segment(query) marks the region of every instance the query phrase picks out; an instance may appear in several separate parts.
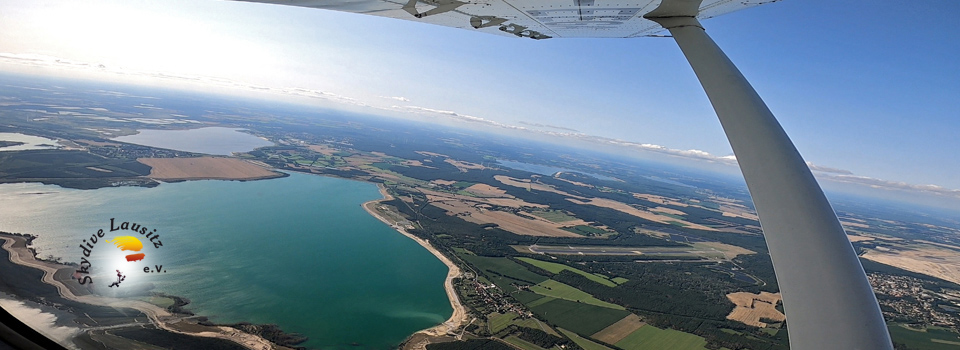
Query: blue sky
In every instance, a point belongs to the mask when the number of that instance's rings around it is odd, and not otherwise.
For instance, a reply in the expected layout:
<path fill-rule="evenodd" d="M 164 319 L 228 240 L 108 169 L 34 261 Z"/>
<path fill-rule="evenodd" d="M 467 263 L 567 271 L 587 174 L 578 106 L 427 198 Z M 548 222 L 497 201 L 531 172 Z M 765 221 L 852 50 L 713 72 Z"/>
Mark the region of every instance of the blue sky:
<path fill-rule="evenodd" d="M 0 70 L 118 79 L 116 72 L 139 72 L 125 77 L 139 81 L 158 73 L 209 77 L 275 88 L 299 88 L 325 92 L 329 100 L 348 102 L 342 108 L 469 125 L 481 122 L 489 127 L 549 125 L 575 130 L 580 134 L 659 146 L 678 155 L 709 153 L 711 159 L 732 154 L 700 85 L 671 38 L 525 40 L 369 16 L 291 7 L 218 1 L 37 1 L 11 0 L 0 3 L 0 54 Z M 822 167 L 847 170 L 859 177 L 846 180 L 887 188 L 915 189 L 915 185 L 936 185 L 959 190 L 960 108 L 960 25 L 954 18 L 960 11 L 960 3 L 953 1 L 877 1 L 868 3 L 818 0 L 786 0 L 703 21 L 708 31 L 760 92 L 808 161 Z M 21 58 L 42 56 L 82 63 L 104 64 L 112 74 L 63 68 L 63 64 L 35 68 L 19 64 Z M 395 110 L 357 108 L 357 103 Z M 572 130 L 538 127 L 558 134 Z M 946 195 L 960 198 L 960 191 Z"/>

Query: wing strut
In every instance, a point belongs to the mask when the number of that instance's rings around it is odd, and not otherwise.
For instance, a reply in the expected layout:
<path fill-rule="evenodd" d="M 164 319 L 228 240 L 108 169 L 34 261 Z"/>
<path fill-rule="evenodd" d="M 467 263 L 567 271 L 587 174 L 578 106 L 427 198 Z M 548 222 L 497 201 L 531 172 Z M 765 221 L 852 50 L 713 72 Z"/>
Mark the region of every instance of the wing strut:
<path fill-rule="evenodd" d="M 772 113 L 749 83 L 705 31 L 695 17 L 696 13 L 678 16 L 662 6 L 647 16 L 670 31 L 695 72 L 717 114 L 738 161 L 756 207 L 782 295 L 788 327 L 791 348 L 796 350 L 859 349 L 892 349 L 892 343 L 876 298 L 856 254 L 832 208 L 805 162 Z"/>

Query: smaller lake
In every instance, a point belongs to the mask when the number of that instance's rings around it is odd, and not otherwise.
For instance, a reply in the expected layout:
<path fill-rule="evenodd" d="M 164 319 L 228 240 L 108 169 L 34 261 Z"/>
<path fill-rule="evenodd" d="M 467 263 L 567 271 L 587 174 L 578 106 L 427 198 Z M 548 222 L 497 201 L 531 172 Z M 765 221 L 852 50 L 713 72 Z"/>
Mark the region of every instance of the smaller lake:
<path fill-rule="evenodd" d="M 694 186 L 686 184 L 673 180 L 659 177 L 655 176 L 644 176 L 644 178 L 651 180 L 669 184 L 690 188 L 696 188 L 696 186 Z"/>
<path fill-rule="evenodd" d="M 18 151 L 27 150 L 50 149 L 55 149 L 61 146 L 56 140 L 37 136 L 28 135 L 17 133 L 0 133 L 0 141 L 18 142 L 23 144 L 12 146 L 0 147 L 0 151 Z"/>
<path fill-rule="evenodd" d="M 498 159 L 497 162 L 502 165 L 513 169 L 531 172 L 543 175 L 552 176 L 558 172 L 571 172 L 588 175 L 603 180 L 618 181 L 618 179 L 611 177 L 588 172 L 544 165 L 527 163 Z"/>
<path fill-rule="evenodd" d="M 199 129 L 177 130 L 155 130 L 149 129 L 139 130 L 139 134 L 119 137 L 112 140 L 153 147 L 215 155 L 230 155 L 235 152 L 248 152 L 260 147 L 271 146 L 273 143 L 253 135 L 242 132 L 238 129 L 221 127 L 208 127 Z"/>

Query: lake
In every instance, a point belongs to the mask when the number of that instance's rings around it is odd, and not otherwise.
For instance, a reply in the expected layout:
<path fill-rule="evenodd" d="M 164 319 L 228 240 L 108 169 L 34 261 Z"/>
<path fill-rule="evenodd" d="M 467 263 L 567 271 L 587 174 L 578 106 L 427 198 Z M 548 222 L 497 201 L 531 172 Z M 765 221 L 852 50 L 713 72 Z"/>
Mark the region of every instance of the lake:
<path fill-rule="evenodd" d="M 159 291 L 189 298 L 192 302 L 187 308 L 220 323 L 239 322 L 276 323 L 285 331 L 302 333 L 311 339 L 305 346 L 329 349 L 356 349 L 392 348 L 415 331 L 437 325 L 453 313 L 442 285 L 448 269 L 425 249 L 365 212 L 360 204 L 381 197 L 375 184 L 295 173 L 290 177 L 248 182 L 207 180 L 163 184 L 154 188 L 128 187 L 76 190 L 38 184 L 0 184 L 0 230 L 38 235 L 34 243 L 40 256 L 62 257 L 65 261 L 80 262 L 80 242 L 100 229 L 109 231 L 111 218 L 138 223 L 158 233 L 163 245 L 157 249 L 144 238 L 144 261 L 126 262 L 118 248 L 102 241 L 95 245 L 92 255 L 95 285 L 104 287 L 115 278 L 114 269 L 120 269 L 128 276 L 122 287 L 132 290 L 150 283 Z M 166 273 L 143 273 L 143 267 L 161 265 Z M 105 239 L 131 231 L 109 232 Z M 101 288 L 113 293 L 121 288 Z"/>
<path fill-rule="evenodd" d="M 593 173 L 570 169 L 539 164 L 534 164 L 498 159 L 497 161 L 499 164 L 513 169 L 525 171 L 543 175 L 552 176 L 559 172 L 572 172 L 591 176 L 601 180 L 618 181 L 616 178 Z"/>
<path fill-rule="evenodd" d="M 14 151 L 29 150 L 50 149 L 54 149 L 61 145 L 55 140 L 43 137 L 28 135 L 17 133 L 0 133 L 0 141 L 9 141 L 23 143 L 15 146 L 0 147 L 0 151 Z"/>
<path fill-rule="evenodd" d="M 234 152 L 246 152 L 254 150 L 255 148 L 273 145 L 273 143 L 253 135 L 242 132 L 238 129 L 221 127 L 206 127 L 197 129 L 177 130 L 160 130 L 148 129 L 138 130 L 139 134 L 117 137 L 112 140 L 160 148 L 215 155 L 230 155 Z"/>

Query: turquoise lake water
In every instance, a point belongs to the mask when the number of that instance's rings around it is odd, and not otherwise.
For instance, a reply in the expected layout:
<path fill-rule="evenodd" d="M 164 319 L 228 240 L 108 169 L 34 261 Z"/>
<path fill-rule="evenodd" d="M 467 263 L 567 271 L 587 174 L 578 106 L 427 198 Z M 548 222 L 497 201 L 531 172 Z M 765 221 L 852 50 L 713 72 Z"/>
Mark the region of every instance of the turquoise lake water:
<path fill-rule="evenodd" d="M 189 309 L 216 322 L 276 323 L 284 330 L 301 333 L 311 338 L 304 346 L 328 349 L 384 349 L 396 345 L 413 332 L 441 323 L 453 313 L 442 286 L 447 268 L 426 250 L 365 212 L 360 203 L 382 197 L 374 184 L 295 173 L 285 178 L 246 182 L 222 181 L 196 181 L 163 184 L 155 188 L 124 187 L 93 190 L 75 190 L 37 184 L 0 184 L 0 230 L 39 235 L 35 243 L 40 257 L 52 256 L 79 263 L 81 254 L 80 243 L 102 228 L 107 234 L 93 247 L 92 260 L 96 287 L 105 294 L 115 293 L 122 288 L 106 288 L 119 268 L 128 276 L 122 286 L 126 292 L 151 283 L 158 291 L 190 298 Z M 145 260 L 126 263 L 123 251 L 103 241 L 117 235 L 135 235 L 143 239 Z M 141 236 L 130 231 L 109 232 L 110 220 L 135 222 L 158 232 L 162 247 L 156 248 Z M 143 273 L 143 267 L 161 265 L 166 273 Z"/>

